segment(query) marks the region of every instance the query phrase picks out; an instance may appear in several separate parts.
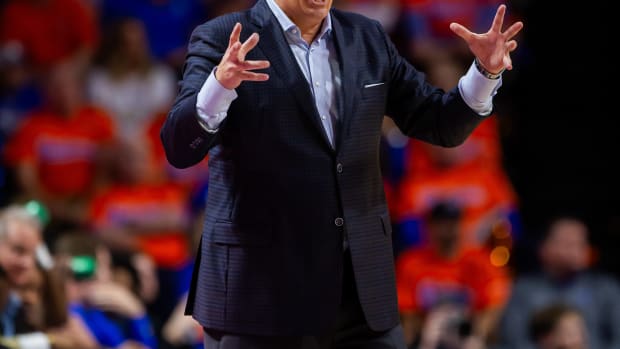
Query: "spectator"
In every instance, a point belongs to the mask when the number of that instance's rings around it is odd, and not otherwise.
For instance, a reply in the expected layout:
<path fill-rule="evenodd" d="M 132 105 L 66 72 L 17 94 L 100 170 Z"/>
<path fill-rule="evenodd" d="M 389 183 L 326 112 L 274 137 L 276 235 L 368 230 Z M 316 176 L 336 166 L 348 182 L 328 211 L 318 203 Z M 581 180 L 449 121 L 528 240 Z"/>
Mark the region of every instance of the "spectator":
<path fill-rule="evenodd" d="M 176 82 L 174 74 L 165 66 L 154 63 L 149 50 L 149 45 L 143 25 L 139 20 L 131 18 L 125 18 L 114 23 L 103 40 L 101 50 L 101 65 L 92 72 L 88 84 L 91 101 L 96 105 L 110 112 L 118 127 L 119 135 L 123 138 L 129 140 L 141 134 L 155 116 L 168 108 L 172 101 L 176 92 Z"/>
<path fill-rule="evenodd" d="M 115 129 L 112 121 L 105 113 L 85 104 L 82 97 L 82 84 L 75 66 L 61 65 L 53 69 L 48 78 L 46 85 L 47 106 L 31 115 L 16 132 L 5 149 L 8 163 L 15 167 L 18 181 L 25 197 L 40 200 L 50 209 L 52 221 L 79 224 L 84 223 L 86 203 L 99 182 L 102 171 L 98 171 L 98 167 L 102 165 L 102 154 L 108 145 L 113 141 Z"/>
<path fill-rule="evenodd" d="M 581 314 L 576 310 L 568 306 L 561 304 L 556 304 L 542 309 L 533 315 L 529 325 L 529 331 L 531 340 L 537 345 L 537 349 L 588 349 L 586 328 Z"/>
<path fill-rule="evenodd" d="M 36 269 L 36 251 L 42 245 L 41 230 L 41 225 L 37 218 L 33 216 L 23 208 L 18 206 L 11 206 L 0 211 L 0 269 L 1 273 L 0 292 L 4 294 L 4 300 L 2 310 L 1 327 L 3 331 L 0 335 L 7 338 L 11 338 L 18 334 L 34 331 L 32 324 L 28 320 L 28 316 L 22 300 L 17 290 L 26 286 L 29 281 L 29 274 Z"/>
<path fill-rule="evenodd" d="M 39 90 L 34 82 L 31 70 L 26 64 L 23 49 L 17 42 L 0 44 L 0 149 L 4 148 L 7 141 L 15 131 L 20 123 L 25 119 L 29 112 L 36 108 L 40 105 L 40 95 Z M 13 181 L 13 177 L 5 163 L 4 159 L 0 159 L 0 205 L 6 205 L 14 195 L 15 187 Z"/>
<path fill-rule="evenodd" d="M 105 24 L 109 24 L 121 18 L 129 17 L 138 19 L 144 23 L 152 54 L 157 59 L 165 62 L 178 69 L 182 67 L 186 51 L 187 41 L 194 27 L 207 19 L 203 0 L 137 0 L 133 1 L 119 0 L 107 0 L 103 2 L 102 13 L 102 19 Z"/>
<path fill-rule="evenodd" d="M 535 312 L 557 302 L 562 302 L 576 309 L 582 314 L 589 337 L 588 347 L 611 349 L 620 348 L 620 289 L 617 283 L 610 277 L 588 271 L 590 247 L 588 241 L 588 230 L 584 223 L 574 218 L 559 218 L 551 224 L 540 247 L 540 254 L 542 265 L 542 272 L 532 275 L 527 275 L 517 279 L 514 289 L 501 323 L 501 348 L 527 349 L 536 348 L 528 336 L 528 320 Z"/>
<path fill-rule="evenodd" d="M 82 69 L 87 67 L 98 39 L 98 30 L 91 10 L 79 0 L 12 0 L 7 3 L 0 20 L 0 44 L 14 42 L 23 47 L 27 60 L 31 67 L 44 71 L 60 63 L 68 61 Z"/>
<path fill-rule="evenodd" d="M 30 272 L 36 268 L 35 259 L 37 249 L 42 245 L 41 228 L 41 224 L 38 219 L 23 208 L 18 206 L 11 206 L 0 212 L 0 265 L 6 274 L 8 282 L 11 287 L 20 287 L 26 284 L 28 280 Z"/>
<path fill-rule="evenodd" d="M 64 288 L 64 280 L 58 268 L 51 268 L 51 264 L 44 267 L 38 262 L 38 268 L 30 269 L 27 275 L 28 281 L 17 289 L 28 326 L 33 330 L 30 334 L 43 334 L 42 340 L 48 340 L 54 349 L 97 349 L 96 343 L 83 324 L 76 315 L 68 313 L 68 302 Z M 39 257 L 46 259 L 51 257 Z"/>
<path fill-rule="evenodd" d="M 193 264 L 189 250 L 190 215 L 187 192 L 177 185 L 162 180 L 160 171 L 155 171 L 149 159 L 148 148 L 135 142 L 131 144 L 120 144 L 110 177 L 114 179 L 114 183 L 100 192 L 93 200 L 89 218 L 98 235 L 112 248 L 132 252 L 141 252 L 151 257 L 157 266 L 160 283 L 159 306 L 159 315 L 165 317 L 170 313 L 180 298 L 188 289 Z"/>
<path fill-rule="evenodd" d="M 67 292 L 71 305 L 71 312 L 77 316 L 87 327 L 91 335 L 100 346 L 110 348 L 156 348 L 157 342 L 144 306 L 137 297 L 129 289 L 110 280 L 103 280 L 99 278 L 97 258 L 98 250 L 105 248 L 86 233 L 79 232 L 64 235 L 58 240 L 55 249 L 58 258 L 65 261 L 65 265 L 70 276 L 67 282 Z"/>
<path fill-rule="evenodd" d="M 403 327 L 408 344 L 412 344 L 417 337 L 423 348 L 435 348 L 456 336 L 459 342 L 485 342 L 493 331 L 494 324 L 508 296 L 509 280 L 504 270 L 491 265 L 488 251 L 480 249 L 464 248 L 460 241 L 460 225 L 461 211 L 456 205 L 449 203 L 439 203 L 428 213 L 427 224 L 430 245 L 412 249 L 403 253 L 397 260 L 397 285 L 399 306 L 402 318 Z M 422 331 L 423 327 L 439 329 Z M 472 330 L 464 331 L 467 326 Z"/>
<path fill-rule="evenodd" d="M 395 155 L 391 162 L 405 161 L 405 175 L 400 185 L 395 217 L 398 229 L 395 240 L 397 252 L 411 245 L 423 244 L 426 239 L 421 228 L 422 216 L 436 203 L 445 200 L 457 201 L 463 210 L 462 225 L 462 245 L 481 246 L 488 242 L 494 226 L 503 225 L 510 227 L 507 235 L 511 238 L 518 235 L 518 222 L 517 199 L 511 184 L 501 165 L 501 153 L 496 118 L 487 118 L 462 145 L 454 148 L 444 148 L 426 144 L 414 140 L 409 142 L 401 161 Z M 458 64 L 452 60 L 435 61 L 429 72 L 429 80 L 442 89 L 457 84 L 460 70 Z"/>
<path fill-rule="evenodd" d="M 10 281 L 1 264 L 0 267 L 0 338 L 7 338 L 15 336 L 17 328 L 21 327 L 21 323 L 25 322 L 25 318 L 19 297 L 16 292 L 13 291 L 10 285 Z"/>

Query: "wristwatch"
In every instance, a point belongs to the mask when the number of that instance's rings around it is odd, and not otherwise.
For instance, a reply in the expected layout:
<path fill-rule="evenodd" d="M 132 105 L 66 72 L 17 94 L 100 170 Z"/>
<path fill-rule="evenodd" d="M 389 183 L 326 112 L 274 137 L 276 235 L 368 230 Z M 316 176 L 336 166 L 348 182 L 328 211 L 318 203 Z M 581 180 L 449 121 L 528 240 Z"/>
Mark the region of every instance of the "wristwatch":
<path fill-rule="evenodd" d="M 499 73 L 495 74 L 491 73 L 484 68 L 479 61 L 478 58 L 475 58 L 474 63 L 478 71 L 484 76 L 489 79 L 496 80 L 500 78 L 502 74 L 506 69 L 502 69 Z"/>

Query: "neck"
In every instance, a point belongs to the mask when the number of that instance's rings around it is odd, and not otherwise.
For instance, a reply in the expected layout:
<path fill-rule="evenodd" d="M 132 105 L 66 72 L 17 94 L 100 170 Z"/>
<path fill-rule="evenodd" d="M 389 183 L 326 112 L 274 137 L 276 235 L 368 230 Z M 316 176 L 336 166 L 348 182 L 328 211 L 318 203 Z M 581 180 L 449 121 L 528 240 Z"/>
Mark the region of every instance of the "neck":
<path fill-rule="evenodd" d="M 305 28 L 300 25 L 297 26 L 300 28 L 302 38 L 309 44 L 311 44 L 315 39 L 317 35 L 318 34 L 322 24 L 322 22 L 314 26 L 310 26 Z"/>
<path fill-rule="evenodd" d="M 574 271 L 570 271 L 563 269 L 557 269 L 548 267 L 545 270 L 547 274 L 548 275 L 554 280 L 559 282 L 563 282 L 571 280 L 574 276 L 578 274 L 578 272 Z"/>
<path fill-rule="evenodd" d="M 441 244 L 437 244 L 435 249 L 438 255 L 439 255 L 444 258 L 449 259 L 450 259 L 456 256 L 458 252 L 458 246 L 456 243 L 448 244 L 443 244 L 439 243 Z"/>
<path fill-rule="evenodd" d="M 313 16 L 309 16 L 304 14 L 298 9 L 293 6 L 287 5 L 284 1 L 280 0 L 274 0 L 277 4 L 282 10 L 300 30 L 302 38 L 309 44 L 313 42 L 320 30 L 323 22 L 324 18 Z"/>

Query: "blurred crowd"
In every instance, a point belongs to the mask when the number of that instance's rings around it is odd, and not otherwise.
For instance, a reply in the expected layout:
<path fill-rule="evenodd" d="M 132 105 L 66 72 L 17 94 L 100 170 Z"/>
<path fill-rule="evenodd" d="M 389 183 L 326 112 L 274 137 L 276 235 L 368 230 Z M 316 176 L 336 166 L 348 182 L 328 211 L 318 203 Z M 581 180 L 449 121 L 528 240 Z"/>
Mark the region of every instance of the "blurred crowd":
<path fill-rule="evenodd" d="M 252 6 L 254 0 L 0 0 L 0 348 L 201 348 L 203 330 L 183 312 L 208 193 L 208 159 L 190 169 L 178 170 L 167 164 L 158 133 L 175 96 L 191 31 L 199 24 L 218 15 Z M 385 189 L 391 211 L 399 306 L 408 347 L 424 349 L 607 349 L 620 348 L 620 288 L 614 278 L 593 271 L 597 256 L 589 241 L 588 223 L 571 216 L 551 216 L 545 234 L 535 241 L 538 270 L 530 274 L 515 273 L 514 250 L 524 240 L 517 196 L 503 166 L 499 117 L 487 118 L 463 145 L 449 150 L 406 138 L 388 117 L 383 123 L 382 160 Z M 370 16 L 382 24 L 404 55 L 426 74 L 429 81 L 445 90 L 454 87 L 473 59 L 464 43 L 448 29 L 453 20 L 479 32 L 489 27 L 499 0 L 335 0 L 336 7 Z"/>

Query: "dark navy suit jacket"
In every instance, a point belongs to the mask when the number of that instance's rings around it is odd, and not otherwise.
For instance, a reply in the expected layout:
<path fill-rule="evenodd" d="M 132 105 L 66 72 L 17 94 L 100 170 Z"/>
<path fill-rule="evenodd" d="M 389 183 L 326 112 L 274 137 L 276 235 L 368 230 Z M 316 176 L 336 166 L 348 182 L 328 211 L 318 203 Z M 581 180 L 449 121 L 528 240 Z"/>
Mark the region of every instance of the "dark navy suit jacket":
<path fill-rule="evenodd" d="M 278 335 L 317 335 L 333 329 L 339 308 L 342 286 L 343 238 L 348 240 L 360 300 L 368 325 L 376 331 L 393 328 L 398 322 L 390 222 L 379 164 L 379 147 L 383 115 L 391 116 L 404 134 L 443 146 L 455 146 L 463 142 L 483 118 L 466 106 L 457 89 L 445 92 L 426 84 L 423 75 L 401 57 L 378 23 L 358 15 L 332 10 L 333 32 L 340 61 L 343 84 L 335 148 L 331 147 L 320 122 L 310 89 L 286 41 L 283 31 L 264 0 L 260 0 L 251 10 L 219 17 L 200 26 L 192 34 L 180 92 L 161 132 L 169 163 L 181 168 L 192 166 L 209 154 L 210 184 L 204 227 L 187 309 L 204 327 L 243 334 Z M 196 97 L 205 80 L 221 59 L 227 47 L 231 31 L 236 22 L 243 23 L 242 41 L 254 32 L 260 33 L 260 43 L 246 58 L 253 60 L 266 59 L 271 62 L 269 82 L 246 82 L 237 88 L 238 98 L 232 103 L 226 119 L 215 134 L 207 133 L 197 122 Z"/>

